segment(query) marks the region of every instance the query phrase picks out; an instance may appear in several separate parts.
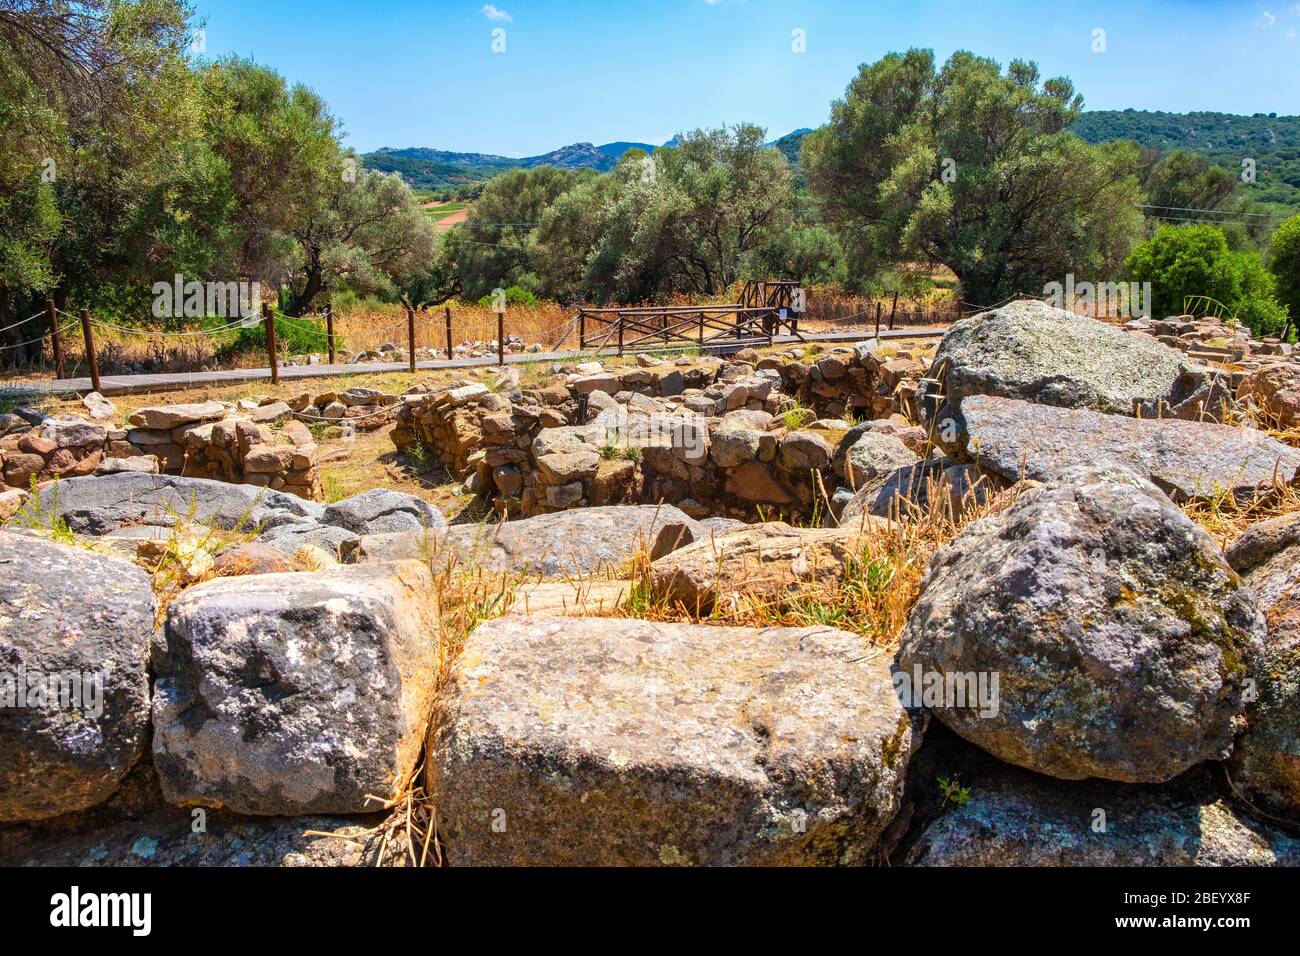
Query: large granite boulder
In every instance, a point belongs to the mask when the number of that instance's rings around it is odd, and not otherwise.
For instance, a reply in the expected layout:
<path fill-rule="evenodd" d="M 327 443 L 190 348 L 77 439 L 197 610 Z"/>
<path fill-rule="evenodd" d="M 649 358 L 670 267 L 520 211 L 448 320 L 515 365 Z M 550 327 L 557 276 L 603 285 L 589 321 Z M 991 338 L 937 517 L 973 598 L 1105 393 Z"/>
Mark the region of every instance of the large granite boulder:
<path fill-rule="evenodd" d="M 1004 398 L 972 395 L 962 405 L 971 440 L 969 457 L 985 470 L 1013 481 L 1022 477 L 1047 481 L 1078 465 L 1119 465 L 1153 482 L 1176 501 L 1230 494 L 1242 498 L 1294 481 L 1300 466 L 1300 452 L 1255 429 L 1200 422 L 1167 419 L 1151 420 L 1052 407 Z"/>
<path fill-rule="evenodd" d="M 1293 513 L 1262 522 L 1249 529 L 1227 548 L 1227 558 L 1255 593 L 1258 606 L 1267 619 L 1265 650 L 1256 697 L 1248 711 L 1249 731 L 1238 740 L 1232 768 L 1237 784 L 1274 811 L 1300 819 L 1300 586 L 1300 514 Z"/>
<path fill-rule="evenodd" d="M 149 707 L 148 655 L 156 608 L 148 575 L 126 561 L 34 537 L 0 531 L 0 821 L 37 820 L 90 807 L 109 798 L 144 750 L 148 732 Z"/>
<path fill-rule="evenodd" d="M 887 661 L 855 635 L 827 628 L 722 628 L 616 619 L 512 617 L 483 624 L 471 635 L 454 670 L 443 723 L 430 744 L 433 787 L 449 862 L 464 865 L 693 865 L 851 864 L 865 861 L 898 805 L 909 759 L 920 738 L 921 724 L 904 712 L 890 684 Z"/>
<path fill-rule="evenodd" d="M 74 532 L 100 536 L 127 526 L 140 524 L 167 525 L 190 521 L 232 529 L 320 519 L 321 506 L 292 495 L 253 486 L 202 479 L 127 472 L 105 476 L 73 478 L 50 484 L 40 490 L 39 512 L 59 515 Z"/>
<path fill-rule="evenodd" d="M 164 635 L 153 645 L 155 684 L 153 757 L 166 797 L 174 803 L 223 808 L 249 814 L 359 813 L 379 809 L 369 795 L 387 799 L 399 793 L 414 767 L 431 712 L 440 656 L 432 574 L 422 564 L 404 563 L 214 580 L 187 590 L 170 606 Z"/>
<path fill-rule="evenodd" d="M 816 529 L 794 528 L 780 521 L 755 524 L 733 532 L 711 536 L 653 561 L 649 579 L 654 594 L 694 611 L 707 611 L 720 601 L 731 607 L 749 599 L 765 604 L 805 592 L 832 588 L 845 581 L 847 575 L 861 574 L 869 534 L 884 522 L 871 519 L 851 527 Z"/>
<path fill-rule="evenodd" d="M 1212 786 L 1195 776 L 1160 786 L 1135 786 L 1096 781 L 1063 783 L 1024 773 L 1007 772 L 971 783 L 969 800 L 950 809 L 921 833 L 904 862 L 917 866 L 1300 866 L 1300 840 L 1244 814 L 1220 799 Z"/>
<path fill-rule="evenodd" d="M 1217 417 L 1223 405 L 1232 399 L 1226 385 L 1212 370 L 1190 361 L 1184 354 L 1149 337 L 1133 335 L 1115 326 L 1052 307 L 1036 300 L 1017 301 L 956 323 L 942 338 L 928 376 L 918 390 L 918 400 L 937 443 L 954 456 L 966 450 L 965 400 L 972 395 L 993 395 L 1064 408 L 1085 409 L 1111 414 L 1183 418 Z"/>
<path fill-rule="evenodd" d="M 1226 756 L 1242 722 L 1248 685 L 1263 651 L 1264 622 L 1252 596 L 1209 537 L 1150 484 L 1123 470 L 1082 468 L 1024 494 L 1002 514 L 972 523 L 935 555 L 902 637 L 897 665 L 901 676 L 942 722 L 969 741 L 1007 762 L 1065 779 L 1102 778 L 1128 782 L 1161 782 L 1200 762 Z M 980 706 L 958 693 L 979 678 L 997 681 L 994 707 Z"/>
<path fill-rule="evenodd" d="M 347 553 L 352 561 L 388 561 L 398 559 L 433 560 L 435 566 L 444 566 L 453 558 L 464 566 L 476 567 L 491 573 L 525 573 L 557 578 L 622 568 L 634 559 L 643 546 L 654 559 L 709 535 L 691 518 L 674 506 L 629 505 L 584 508 L 491 525 L 482 524 L 450 526 L 443 532 L 416 532 L 363 536 Z"/>

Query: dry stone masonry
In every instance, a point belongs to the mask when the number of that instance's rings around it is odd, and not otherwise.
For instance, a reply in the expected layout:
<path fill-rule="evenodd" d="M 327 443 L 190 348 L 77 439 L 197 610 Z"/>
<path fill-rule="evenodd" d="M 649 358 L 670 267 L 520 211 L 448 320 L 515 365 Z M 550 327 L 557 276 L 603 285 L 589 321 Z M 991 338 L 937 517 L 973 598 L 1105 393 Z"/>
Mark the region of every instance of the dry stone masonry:
<path fill-rule="evenodd" d="M 362 388 L 277 400 L 146 407 L 119 428 L 113 404 L 88 395 L 83 416 L 51 419 L 28 410 L 0 421 L 0 862 L 358 865 L 374 862 L 387 804 L 420 783 L 435 802 L 443 860 L 452 865 L 1297 865 L 1300 845 L 1284 821 L 1300 822 L 1299 517 L 1287 510 L 1300 459 L 1285 429 L 1300 421 L 1300 378 L 1289 347 L 1214 321 L 1184 317 L 1111 324 L 1022 301 L 956 324 L 935 349 L 870 342 L 676 361 L 641 355 L 633 368 L 585 362 L 390 395 Z M 319 502 L 314 434 L 389 426 L 407 465 L 439 466 L 495 510 L 494 521 L 451 520 L 422 498 L 378 488 L 328 505 Z M 940 544 L 925 568 L 892 566 L 919 507 L 953 519 L 974 502 L 989 506 Z M 853 612 L 814 596 L 841 592 L 888 603 L 905 587 L 891 620 L 904 623 L 897 648 L 838 628 Z M 1277 512 L 1222 545 L 1187 516 L 1231 501 Z M 717 627 L 702 623 L 751 599 L 820 626 Z M 460 609 L 480 623 L 448 638 L 449 581 L 491 582 L 493 598 Z M 192 809 L 213 811 L 209 838 L 190 839 Z M 156 597 L 150 572 L 171 561 L 171 584 Z M 970 796 L 954 801 L 940 781 L 958 775 Z M 891 573 L 863 578 L 867 560 Z M 1113 825 L 1090 826 L 1099 806 Z"/>

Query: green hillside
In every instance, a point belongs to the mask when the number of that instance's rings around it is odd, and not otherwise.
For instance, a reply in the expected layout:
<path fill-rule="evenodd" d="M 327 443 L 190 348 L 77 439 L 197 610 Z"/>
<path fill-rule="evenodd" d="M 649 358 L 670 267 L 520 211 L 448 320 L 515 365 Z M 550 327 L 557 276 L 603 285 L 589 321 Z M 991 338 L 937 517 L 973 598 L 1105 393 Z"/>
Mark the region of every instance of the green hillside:
<path fill-rule="evenodd" d="M 1247 196 L 1258 202 L 1300 206 L 1300 116 L 1278 116 L 1274 114 L 1237 115 L 1211 112 L 1181 114 L 1131 110 L 1086 112 L 1073 128 L 1077 135 L 1091 143 L 1123 139 L 1129 139 L 1164 152 L 1181 149 L 1202 154 L 1223 167 L 1239 172 L 1245 159 L 1255 160 L 1257 182 L 1247 189 Z"/>

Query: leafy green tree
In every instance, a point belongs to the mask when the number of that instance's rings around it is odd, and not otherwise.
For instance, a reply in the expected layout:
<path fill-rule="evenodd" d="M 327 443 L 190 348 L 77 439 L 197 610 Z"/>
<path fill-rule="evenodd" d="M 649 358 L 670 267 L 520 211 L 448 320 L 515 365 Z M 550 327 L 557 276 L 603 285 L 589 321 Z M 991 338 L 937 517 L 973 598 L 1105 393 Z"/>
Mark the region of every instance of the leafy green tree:
<path fill-rule="evenodd" d="M 760 249 L 791 224 L 794 197 L 791 172 L 783 154 L 765 144 L 762 128 L 744 124 L 731 128 L 692 132 L 651 156 L 631 150 L 611 173 L 582 185 L 557 200 L 545 216 L 535 238 L 535 258 L 549 291 L 562 298 L 628 302 L 660 301 L 675 293 L 721 296 L 753 265 Z"/>
<path fill-rule="evenodd" d="M 234 204 L 230 216 L 236 240 L 227 269 L 233 276 L 277 285 L 290 261 L 311 255 L 300 247 L 305 234 L 313 230 L 312 218 L 338 196 L 346 159 L 339 145 L 339 124 L 319 95 L 301 84 L 290 85 L 275 71 L 232 56 L 214 63 L 203 70 L 204 138 L 224 170 Z M 362 178 L 359 162 L 353 158 L 351 172 L 355 180 Z"/>
<path fill-rule="evenodd" d="M 333 186 L 320 194 L 311 214 L 290 227 L 296 245 L 290 261 L 291 273 L 287 283 L 285 312 L 290 315 L 300 315 L 311 308 L 317 296 L 332 289 L 345 278 L 352 290 L 395 297 L 400 285 L 426 271 L 435 251 L 434 229 L 408 185 L 399 176 L 362 169 L 354 156 L 343 156 Z"/>
<path fill-rule="evenodd" d="M 996 62 L 959 51 L 938 71 L 931 51 L 912 50 L 863 66 L 842 99 L 833 105 L 830 123 L 806 137 L 801 158 L 811 186 L 844 247 L 851 275 L 863 280 L 887 264 L 919 259 L 948 266 L 959 276 L 967 300 L 987 303 L 1021 291 L 1036 291 L 1069 272 L 1101 278 L 1116 271 L 1140 232 L 1138 148 L 1130 142 L 1091 147 L 1066 131 L 1081 113 L 1082 101 L 1064 77 L 1042 81 L 1034 64 L 1013 60 L 1004 74 Z"/>
<path fill-rule="evenodd" d="M 1142 184 L 1147 197 L 1146 201 L 1155 213 L 1173 217 L 1184 215 L 1186 210 L 1216 210 L 1229 208 L 1240 184 L 1237 174 L 1230 170 L 1212 163 L 1208 158 L 1181 150 L 1173 150 L 1148 167 Z"/>
<path fill-rule="evenodd" d="M 18 302 L 24 310 L 45 294 L 62 304 L 70 295 L 91 306 L 106 298 L 117 299 L 127 285 L 143 296 L 138 280 L 147 267 L 167 263 L 179 252 L 166 246 L 167 233 L 135 212 L 166 191 L 180 152 L 193 137 L 198 115 L 188 60 L 190 6 L 178 0 L 87 0 L 73 4 L 56 0 L 12 0 L 0 7 L 0 155 L 0 205 L 5 211 L 0 319 Z M 154 258 L 139 255 L 147 246 Z"/>
<path fill-rule="evenodd" d="M 834 233 L 826 227 L 818 225 L 792 227 L 778 233 L 755 254 L 750 271 L 772 277 L 794 280 L 803 284 L 845 283 L 847 276 L 843 251 Z"/>
<path fill-rule="evenodd" d="M 1231 250 L 1222 231 L 1209 225 L 1163 226 L 1152 238 L 1135 247 L 1126 264 L 1132 279 L 1151 283 L 1153 313 L 1159 316 L 1184 314 L 1197 296 L 1207 297 L 1227 308 L 1231 316 L 1243 322 L 1259 335 L 1277 335 L 1286 322 L 1286 311 L 1274 296 L 1276 289 L 1274 277 L 1263 265 L 1257 252 Z"/>
<path fill-rule="evenodd" d="M 740 279 L 747 257 L 777 231 L 790 224 L 793 201 L 793 178 L 787 161 L 779 151 L 766 145 L 764 128 L 743 123 L 734 127 L 694 131 L 679 139 L 677 147 L 656 151 L 655 195 L 648 214 L 664 234 L 656 244 L 671 253 L 672 290 L 709 295 L 721 294 Z"/>
<path fill-rule="evenodd" d="M 558 196 L 542 215 L 537 228 L 530 238 L 530 259 L 543 284 L 545 293 L 566 304 L 592 297 L 592 285 L 588 280 L 589 260 L 601 236 L 602 222 L 608 208 L 617 201 L 631 176 L 639 176 L 647 163 L 653 164 L 642 150 L 630 150 L 610 173 L 589 179 Z"/>
<path fill-rule="evenodd" d="M 488 182 L 464 224 L 453 227 L 446 239 L 447 253 L 454 261 L 466 297 L 476 300 L 496 288 L 516 285 L 539 293 L 542 283 L 535 272 L 530 235 L 539 224 L 546 210 L 566 191 L 596 175 L 590 170 L 576 171 L 541 165 L 532 169 L 512 169 Z"/>
<path fill-rule="evenodd" d="M 1288 310 L 1289 319 L 1292 325 L 1300 323 L 1300 214 L 1283 221 L 1272 238 L 1269 249 L 1269 266 L 1275 279 L 1277 298 Z"/>

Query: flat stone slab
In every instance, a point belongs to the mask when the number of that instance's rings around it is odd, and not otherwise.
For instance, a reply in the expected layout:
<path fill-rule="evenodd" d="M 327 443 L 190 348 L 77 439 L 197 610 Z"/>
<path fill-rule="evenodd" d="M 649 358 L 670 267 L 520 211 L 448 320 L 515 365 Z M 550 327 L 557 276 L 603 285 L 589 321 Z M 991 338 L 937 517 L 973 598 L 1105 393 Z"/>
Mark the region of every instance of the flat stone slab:
<path fill-rule="evenodd" d="M 968 397 L 962 405 L 970 437 L 970 456 L 979 466 L 1012 481 L 1023 477 L 1045 482 L 1078 465 L 1120 465 L 1151 481 L 1176 501 L 1213 497 L 1224 492 L 1244 498 L 1272 487 L 1275 481 L 1285 484 L 1293 482 L 1300 467 L 1300 452 L 1255 429 L 1172 419 L 1139 419 L 1084 410 L 1065 409 L 1011 399 L 981 395 Z"/>
<path fill-rule="evenodd" d="M 491 525 L 455 525 L 442 532 L 410 532 L 363 536 L 349 554 L 352 561 L 432 560 L 442 567 L 453 557 L 463 565 L 494 573 L 523 573 L 555 578 L 617 569 L 632 561 L 643 544 L 655 559 L 707 535 L 688 515 L 673 506 L 638 505 L 583 508 Z"/>
<path fill-rule="evenodd" d="M 863 863 L 898 808 L 906 768 L 924 728 L 903 710 L 891 683 L 886 652 L 872 650 L 856 635 L 828 628 L 723 628 L 622 619 L 509 617 L 482 624 L 470 637 L 453 671 L 440 729 L 429 742 L 434 786 L 449 861 L 459 865 L 787 865 Z"/>
<path fill-rule="evenodd" d="M 650 584 L 654 593 L 695 612 L 709 609 L 720 603 L 730 607 L 752 600 L 767 605 L 798 594 L 832 588 L 843 576 L 847 564 L 861 557 L 871 533 L 887 523 L 871 517 L 865 517 L 843 528 L 796 528 L 782 522 L 765 522 L 722 534 L 715 534 L 656 560 L 650 570 Z"/>
<path fill-rule="evenodd" d="M 209 401 L 209 402 L 150 407 L 140 409 L 131 415 L 128 420 L 131 425 L 138 428 L 153 430 L 167 430 L 183 425 L 224 418 L 228 410 L 221 402 Z"/>
<path fill-rule="evenodd" d="M 109 475 L 71 478 L 41 488 L 39 508 L 43 514 L 57 513 L 77 533 L 100 535 L 134 524 L 156 524 L 166 526 L 190 521 L 227 528 L 252 527 L 260 523 L 274 524 L 284 520 L 320 519 L 322 507 L 299 497 L 249 485 L 242 485 L 204 479 L 126 472 Z"/>

